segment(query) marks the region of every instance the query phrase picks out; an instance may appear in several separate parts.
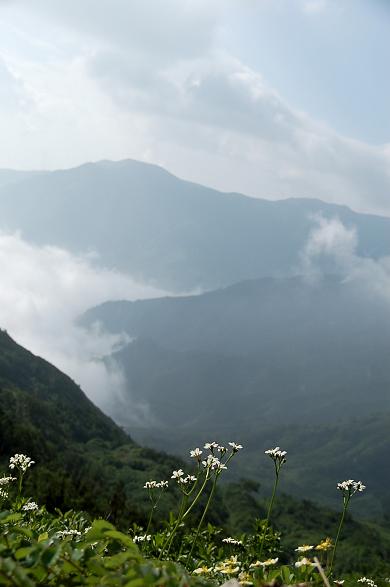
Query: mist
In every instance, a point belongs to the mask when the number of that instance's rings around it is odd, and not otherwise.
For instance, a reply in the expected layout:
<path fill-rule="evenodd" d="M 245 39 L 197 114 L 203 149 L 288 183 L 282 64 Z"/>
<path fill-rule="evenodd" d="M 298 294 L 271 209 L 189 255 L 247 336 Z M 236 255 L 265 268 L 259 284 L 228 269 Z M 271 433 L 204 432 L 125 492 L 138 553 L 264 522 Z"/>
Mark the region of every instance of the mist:
<path fill-rule="evenodd" d="M 359 236 L 356 227 L 346 227 L 338 217 L 326 218 L 321 215 L 313 216 L 313 227 L 309 235 L 304 248 L 301 253 L 301 271 L 308 281 L 318 284 L 329 267 L 341 274 L 344 280 L 353 284 L 368 294 L 378 299 L 384 300 L 390 304 L 390 256 L 384 256 L 378 259 L 374 259 L 356 254 L 359 242 Z"/>
<path fill-rule="evenodd" d="M 74 379 L 94 403 L 109 413 L 121 402 L 124 378 L 120 367 L 113 361 L 104 362 L 99 360 L 120 347 L 129 340 L 126 334 L 110 335 L 101 331 L 98 326 L 87 332 L 77 325 L 76 320 L 85 310 L 109 299 L 141 299 L 162 296 L 164 292 L 136 282 L 128 276 L 114 271 L 96 267 L 96 256 L 92 266 L 92 258 L 87 255 L 74 255 L 63 249 L 50 246 L 35 246 L 25 240 L 20 234 L 0 232 L 0 270 L 2 278 L 0 285 L 0 327 L 6 330 L 21 345 L 52 363 Z M 145 413 L 142 407 L 133 406 L 134 418 L 139 413 Z"/>

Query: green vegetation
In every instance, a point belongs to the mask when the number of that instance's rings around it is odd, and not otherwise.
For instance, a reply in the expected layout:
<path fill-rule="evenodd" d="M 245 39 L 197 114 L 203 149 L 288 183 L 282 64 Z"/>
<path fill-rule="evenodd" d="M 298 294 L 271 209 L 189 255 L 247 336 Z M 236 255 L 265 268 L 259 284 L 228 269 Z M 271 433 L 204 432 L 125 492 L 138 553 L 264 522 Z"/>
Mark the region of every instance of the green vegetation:
<path fill-rule="evenodd" d="M 0 479 L 0 585 L 19 587 L 40 585 L 67 586 L 75 585 L 172 586 L 221 585 L 227 578 L 237 578 L 240 585 L 259 586 L 271 583 L 280 584 L 300 583 L 320 585 L 329 581 L 353 586 L 357 581 L 372 587 L 387 584 L 386 576 L 390 567 L 385 561 L 375 570 L 375 579 L 359 576 L 351 571 L 341 579 L 341 567 L 335 560 L 338 542 L 349 503 L 355 494 L 365 489 L 361 482 L 346 481 L 337 485 L 343 496 L 343 507 L 335 543 L 328 537 L 316 543 L 296 545 L 287 557 L 282 548 L 280 534 L 272 529 L 270 525 L 281 468 L 286 462 L 286 453 L 277 448 L 265 451 L 275 464 L 275 483 L 265 519 L 255 519 L 251 533 L 242 533 L 237 537 L 228 536 L 223 528 L 204 522 L 220 477 L 242 446 L 229 442 L 229 449 L 212 442 L 190 452 L 194 462 L 193 473 L 186 474 L 182 469 L 174 470 L 169 481 L 147 481 L 143 488 L 150 498 L 150 513 L 146 528 L 134 523 L 123 533 L 105 520 L 96 520 L 91 523 L 87 515 L 69 510 L 65 515 L 59 511 L 54 515 L 31 499 L 24 497 L 23 479 L 30 476 L 35 463 L 31 458 L 19 453 L 9 459 L 9 470 Z M 160 503 L 169 491 L 171 483 L 180 492 L 181 500 L 165 522 L 153 520 Z M 188 516 L 199 505 L 198 516 Z"/>
<path fill-rule="evenodd" d="M 133 341 L 113 355 L 125 374 L 131 401 L 147 402 L 154 425 L 130 426 L 125 409 L 112 406 L 112 416 L 130 431 L 140 443 L 183 456 L 186 449 L 201 438 L 229 436 L 231 429 L 247 448 L 238 465 L 237 476 L 253 477 L 270 486 L 272 478 L 252 468 L 258 447 L 282 443 L 294 460 L 285 480 L 286 491 L 295 495 L 320 500 L 333 508 L 337 505 L 332 488 L 344 474 L 347 461 L 349 475 L 356 478 L 364 477 L 372 491 L 358 503 L 359 514 L 381 520 L 388 514 L 390 501 L 390 470 L 380 464 L 387 460 L 390 449 L 390 436 L 385 432 L 390 426 L 390 363 L 387 359 L 387 350 L 390 346 L 390 316 L 386 302 L 371 295 L 369 286 L 329 276 L 316 286 L 301 278 L 252 280 L 201 295 L 136 301 L 106 303 L 86 313 L 82 323 L 89 325 L 98 320 L 108 332 L 127 332 Z"/>
<path fill-rule="evenodd" d="M 192 451 L 193 469 L 189 471 L 187 463 L 159 452 L 140 447 L 88 400 L 78 386 L 47 362 L 36 357 L 15 343 L 5 332 L 0 332 L 0 462 L 6 477 L 18 470 L 17 464 L 6 473 L 9 454 L 29 454 L 35 464 L 24 472 L 22 496 L 18 491 L 18 481 L 1 482 L 0 527 L 0 584 L 9 585 L 145 585 L 180 585 L 221 584 L 224 578 L 248 572 L 256 585 L 274 577 L 281 581 L 303 580 L 320 581 L 316 568 L 309 565 L 295 566 L 297 559 L 296 547 L 303 544 L 318 545 L 329 536 L 335 539 L 341 513 L 302 500 L 277 495 L 271 507 L 268 497 L 260 496 L 258 484 L 250 480 L 220 483 L 220 476 L 228 477 L 237 467 L 247 448 L 231 463 L 227 463 L 240 449 L 234 445 L 223 451 L 213 442 L 207 448 Z M 346 513 L 335 560 L 334 576 L 358 577 L 363 574 L 378 578 L 390 574 L 390 531 L 376 524 L 357 522 Z M 261 462 L 259 449 L 252 448 L 251 471 L 265 474 L 273 469 Z M 196 576 L 193 571 L 204 568 L 211 569 L 206 575 Z M 294 459 L 282 471 L 283 483 Z M 215 459 L 222 456 L 219 461 L 226 464 L 228 471 L 217 465 Z M 262 567 L 267 558 L 279 561 Z M 200 450 L 209 469 L 200 463 Z M 158 486 L 161 480 L 168 481 L 170 487 Z M 176 480 L 190 477 L 185 484 Z M 322 561 L 326 569 L 326 558 L 323 554 Z M 250 568 L 258 560 L 258 566 Z"/>

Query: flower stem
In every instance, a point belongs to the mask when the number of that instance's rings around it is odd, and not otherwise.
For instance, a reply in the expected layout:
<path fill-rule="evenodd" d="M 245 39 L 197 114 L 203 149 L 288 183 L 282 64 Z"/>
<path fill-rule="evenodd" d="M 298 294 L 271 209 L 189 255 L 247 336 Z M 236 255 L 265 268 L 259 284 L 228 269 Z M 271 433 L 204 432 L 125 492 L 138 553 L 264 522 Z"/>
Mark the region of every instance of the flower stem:
<path fill-rule="evenodd" d="M 328 576 L 330 576 L 332 572 L 335 556 L 341 532 L 345 517 L 349 502 L 349 497 L 346 497 L 344 500 L 343 510 L 341 515 L 337 533 L 333 550 L 330 562 Z"/>
<path fill-rule="evenodd" d="M 279 479 L 279 470 L 277 466 L 275 466 L 275 479 L 272 494 L 267 513 L 267 516 L 263 532 L 262 540 L 261 542 L 259 556 L 260 561 L 262 556 L 265 539 L 269 524 L 271 514 L 273 507 L 274 502 L 277 488 Z"/>
<path fill-rule="evenodd" d="M 192 545 L 190 551 L 187 556 L 186 563 L 188 564 L 189 559 L 191 556 L 198 538 L 200 531 L 201 527 L 203 523 L 211 502 L 214 494 L 218 478 L 218 476 L 216 473 L 215 477 L 207 502 L 200 520 L 197 528 L 194 540 L 192 541 Z"/>

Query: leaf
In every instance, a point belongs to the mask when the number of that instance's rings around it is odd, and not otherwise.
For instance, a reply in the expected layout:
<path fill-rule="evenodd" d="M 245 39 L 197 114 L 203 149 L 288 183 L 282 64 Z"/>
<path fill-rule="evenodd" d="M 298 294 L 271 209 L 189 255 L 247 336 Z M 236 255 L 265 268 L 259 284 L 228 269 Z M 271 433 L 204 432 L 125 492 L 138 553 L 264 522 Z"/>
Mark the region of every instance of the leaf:
<path fill-rule="evenodd" d="M 105 532 L 105 536 L 107 536 L 111 538 L 120 542 L 130 548 L 137 550 L 137 548 L 132 539 L 126 535 L 116 530 L 107 530 L 109 531 Z"/>

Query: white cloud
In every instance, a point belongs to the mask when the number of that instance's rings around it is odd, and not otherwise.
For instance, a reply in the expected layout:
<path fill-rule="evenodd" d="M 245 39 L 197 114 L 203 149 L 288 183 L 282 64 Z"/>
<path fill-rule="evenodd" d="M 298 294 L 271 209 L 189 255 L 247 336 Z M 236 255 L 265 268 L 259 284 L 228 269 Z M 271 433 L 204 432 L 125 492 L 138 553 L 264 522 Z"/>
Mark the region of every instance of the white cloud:
<path fill-rule="evenodd" d="M 0 327 L 5 328 L 16 341 L 54 364 L 74 379 L 94 402 L 111 414 L 122 400 L 123 375 L 115 363 L 104 365 L 99 359 L 108 354 L 126 340 L 125 335 L 115 336 L 100 332 L 97 327 L 89 333 L 75 325 L 76 318 L 89 308 L 108 299 L 130 299 L 155 297 L 164 293 L 135 282 L 130 278 L 115 272 L 93 267 L 87 257 L 77 257 L 59 248 L 33 246 L 22 239 L 20 235 L 0 233 L 0 272 L 2 277 L 0 285 Z M 133 406 L 134 418 L 143 411 L 143 406 Z"/>
<path fill-rule="evenodd" d="M 326 218 L 319 215 L 313 218 L 314 225 L 301 255 L 303 273 L 311 283 L 318 283 L 329 268 L 323 261 L 330 261 L 332 265 L 342 277 L 344 281 L 350 283 L 356 290 L 368 293 L 372 298 L 386 303 L 385 307 L 389 310 L 390 298 L 390 257 L 383 257 L 376 260 L 357 255 L 358 239 L 355 227 L 347 227 L 337 218 Z"/>
<path fill-rule="evenodd" d="M 43 168 L 68 167 L 88 160 L 134 158 L 162 164 L 180 176 L 228 191 L 239 191 L 255 196 L 276 199 L 284 197 L 313 197 L 348 205 L 360 211 L 390 214 L 390 145 L 374 146 L 345 137 L 289 105 L 261 74 L 225 51 L 222 44 L 223 4 L 218 1 L 211 5 L 204 0 L 169 0 L 163 3 L 119 0 L 85 1 L 36 0 L 33 12 L 29 1 L 17 0 L 0 27 L 0 33 L 23 29 L 24 53 L 11 45 L 3 60 L 23 89 L 26 99 L 13 117 L 0 111 L 0 122 L 5 140 L 0 147 L 0 166 Z M 322 0 L 299 0 L 296 5 L 310 11 L 323 10 L 329 3 Z"/>

